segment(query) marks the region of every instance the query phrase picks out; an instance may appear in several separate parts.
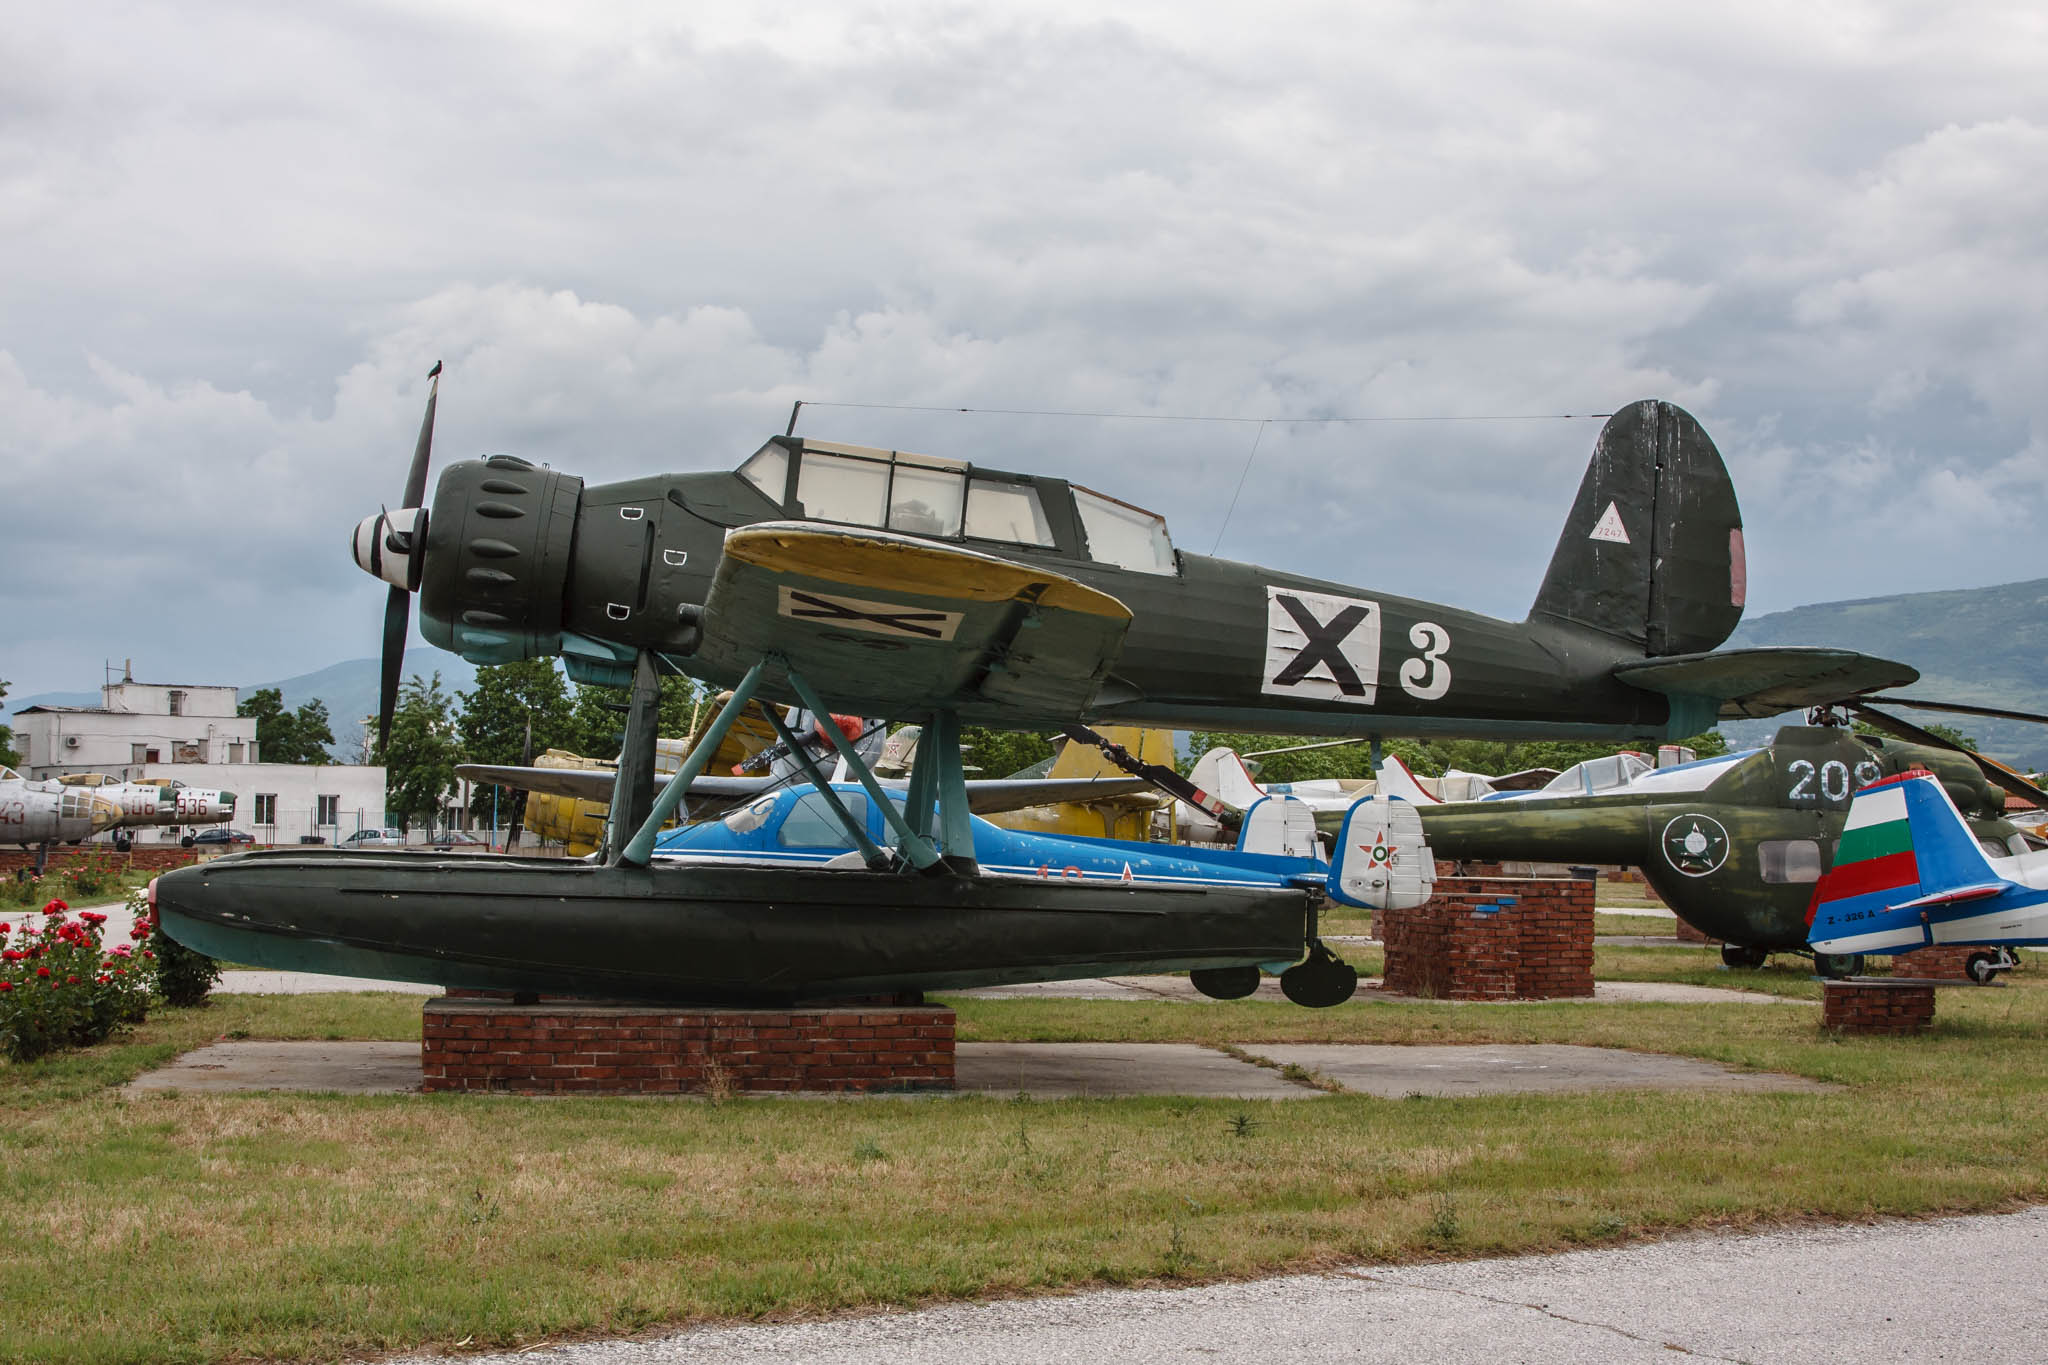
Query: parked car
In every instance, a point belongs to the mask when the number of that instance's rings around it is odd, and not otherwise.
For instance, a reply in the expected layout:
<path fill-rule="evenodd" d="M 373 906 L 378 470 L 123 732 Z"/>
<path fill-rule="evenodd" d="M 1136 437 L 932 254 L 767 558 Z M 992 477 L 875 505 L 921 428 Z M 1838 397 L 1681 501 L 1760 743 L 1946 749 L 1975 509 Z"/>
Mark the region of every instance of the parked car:
<path fill-rule="evenodd" d="M 475 851 L 489 848 L 489 841 L 467 831 L 457 830 L 445 830 L 429 839 L 427 844 L 437 851 L 450 851 L 454 850 Z"/>
<path fill-rule="evenodd" d="M 247 832 L 220 827 L 212 827 L 184 837 L 180 842 L 183 847 L 200 847 L 220 845 L 253 844 L 255 840 L 253 835 Z"/>
<path fill-rule="evenodd" d="M 341 839 L 338 846 L 343 849 L 390 848 L 403 848 L 406 842 L 403 832 L 395 827 L 370 827 L 366 826 Z"/>

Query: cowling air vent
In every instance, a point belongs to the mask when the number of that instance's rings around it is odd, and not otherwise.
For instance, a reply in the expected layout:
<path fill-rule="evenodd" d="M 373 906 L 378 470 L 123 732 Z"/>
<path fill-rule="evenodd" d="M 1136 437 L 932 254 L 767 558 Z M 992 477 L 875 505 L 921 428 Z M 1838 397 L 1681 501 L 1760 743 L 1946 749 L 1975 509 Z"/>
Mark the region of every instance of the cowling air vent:
<path fill-rule="evenodd" d="M 564 588 L 570 565 L 583 480 L 511 456 L 496 455 L 449 466 L 440 478 L 428 522 L 428 539 L 421 585 L 421 632 L 428 641 L 481 665 L 556 655 L 561 645 Z"/>

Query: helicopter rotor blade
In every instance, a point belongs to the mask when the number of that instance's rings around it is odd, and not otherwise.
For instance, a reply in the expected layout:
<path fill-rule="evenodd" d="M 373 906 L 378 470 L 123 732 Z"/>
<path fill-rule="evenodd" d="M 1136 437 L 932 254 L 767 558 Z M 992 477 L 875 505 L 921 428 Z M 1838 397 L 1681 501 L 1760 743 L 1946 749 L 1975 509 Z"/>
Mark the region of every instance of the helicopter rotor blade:
<path fill-rule="evenodd" d="M 1935 701 L 1892 696 L 1872 696 L 1862 699 L 1867 702 L 1930 711 L 2048 724 L 2048 714 L 2036 713 L 1969 704 Z"/>
<path fill-rule="evenodd" d="M 1909 742 L 1953 751 L 1971 760 L 1988 781 L 2008 792 L 2048 810 L 2048 792 L 2019 773 L 1994 759 L 1963 747 L 1939 735 L 1902 719 L 1874 709 L 1863 701 L 1851 700 L 1840 704 L 1879 730 Z"/>

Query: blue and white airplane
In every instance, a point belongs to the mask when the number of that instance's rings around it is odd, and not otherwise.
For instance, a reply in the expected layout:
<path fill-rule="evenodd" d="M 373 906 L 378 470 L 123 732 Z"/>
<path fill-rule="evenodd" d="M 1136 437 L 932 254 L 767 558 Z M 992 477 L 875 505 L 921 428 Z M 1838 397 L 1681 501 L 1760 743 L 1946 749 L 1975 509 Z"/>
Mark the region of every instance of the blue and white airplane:
<path fill-rule="evenodd" d="M 1831 869 L 1817 882 L 1808 918 L 1810 943 L 1817 953 L 1899 953 L 1930 945 L 1985 947 L 1970 959 L 1971 975 L 1980 981 L 2015 964 L 2012 947 L 2048 945 L 2048 851 L 1993 858 L 1973 834 L 1938 779 L 1926 772 L 1910 772 L 1865 786 L 1854 795 Z"/>

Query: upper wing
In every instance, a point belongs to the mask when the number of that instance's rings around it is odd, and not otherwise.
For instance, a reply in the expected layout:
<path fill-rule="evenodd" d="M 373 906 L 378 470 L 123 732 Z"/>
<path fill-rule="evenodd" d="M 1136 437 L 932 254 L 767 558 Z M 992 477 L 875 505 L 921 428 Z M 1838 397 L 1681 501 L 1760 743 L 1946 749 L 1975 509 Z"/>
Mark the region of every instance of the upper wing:
<path fill-rule="evenodd" d="M 969 721 L 1012 726 L 1069 721 L 1089 708 L 1120 649 L 1132 612 L 1118 600 L 1052 570 L 884 531 L 775 521 L 737 530 L 728 537 L 703 613 L 703 641 L 695 657 L 734 677 L 765 656 L 778 655 L 827 694 L 834 706 L 868 715 L 900 716 L 945 707 Z"/>
<path fill-rule="evenodd" d="M 968 780 L 967 785 L 970 810 L 980 815 L 1061 802 L 1104 800 L 1150 790 L 1145 782 L 1136 778 L 1105 778 L 1097 779 L 1008 779 Z M 574 769 L 467 764 L 457 766 L 456 776 L 477 783 L 491 783 L 536 792 L 607 804 L 612 799 L 616 772 L 610 769 Z M 771 777 L 706 776 L 698 777 L 690 787 L 691 797 L 742 800 L 781 784 Z M 664 773 L 655 777 L 657 790 L 671 779 Z M 907 784 L 890 780 L 882 785 L 900 790 Z"/>
<path fill-rule="evenodd" d="M 1839 702 L 1854 696 L 1912 682 L 1920 675 L 1908 665 L 1842 649 L 1811 647 L 1762 647 L 1663 657 L 1615 667 L 1612 675 L 1621 682 L 1651 691 L 1702 698 L 1718 703 L 1721 718 L 1768 717 L 1788 711 Z"/>

